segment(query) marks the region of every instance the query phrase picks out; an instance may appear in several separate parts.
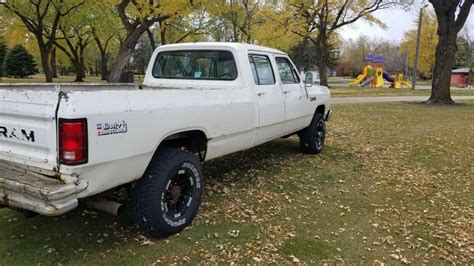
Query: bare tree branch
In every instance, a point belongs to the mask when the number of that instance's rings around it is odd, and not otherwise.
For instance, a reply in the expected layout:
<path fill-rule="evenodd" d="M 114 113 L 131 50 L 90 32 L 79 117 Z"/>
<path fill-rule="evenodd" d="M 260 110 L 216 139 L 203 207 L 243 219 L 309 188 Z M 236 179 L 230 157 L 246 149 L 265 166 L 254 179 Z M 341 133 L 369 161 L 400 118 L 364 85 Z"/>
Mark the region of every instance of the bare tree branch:
<path fill-rule="evenodd" d="M 465 0 L 463 4 L 460 7 L 460 11 L 457 18 L 455 22 L 455 29 L 458 33 L 461 30 L 464 25 L 466 21 L 468 16 L 469 16 L 470 10 L 473 4 L 474 4 L 474 0 Z"/>

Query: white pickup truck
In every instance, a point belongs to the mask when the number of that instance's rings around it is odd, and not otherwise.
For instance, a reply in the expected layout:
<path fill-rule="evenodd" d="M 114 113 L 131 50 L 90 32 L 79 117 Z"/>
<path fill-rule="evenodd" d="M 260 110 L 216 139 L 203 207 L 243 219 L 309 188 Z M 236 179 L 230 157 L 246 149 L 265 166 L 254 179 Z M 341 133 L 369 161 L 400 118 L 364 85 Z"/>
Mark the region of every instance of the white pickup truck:
<path fill-rule="evenodd" d="M 142 85 L 128 84 L 6 84 L 0 85 L 0 205 L 30 211 L 49 216 L 60 215 L 78 207 L 78 201 L 124 185 L 130 185 L 128 208 L 131 217 L 141 230 L 153 236 L 162 237 L 178 232 L 191 223 L 199 207 L 203 189 L 203 173 L 201 163 L 214 158 L 253 147 L 280 137 L 298 134 L 303 152 L 314 154 L 322 151 L 325 138 L 325 123 L 330 117 L 330 94 L 328 88 L 313 84 L 311 74 L 302 80 L 288 55 L 280 51 L 260 46 L 232 43 L 191 43 L 162 46 L 155 50 Z"/>

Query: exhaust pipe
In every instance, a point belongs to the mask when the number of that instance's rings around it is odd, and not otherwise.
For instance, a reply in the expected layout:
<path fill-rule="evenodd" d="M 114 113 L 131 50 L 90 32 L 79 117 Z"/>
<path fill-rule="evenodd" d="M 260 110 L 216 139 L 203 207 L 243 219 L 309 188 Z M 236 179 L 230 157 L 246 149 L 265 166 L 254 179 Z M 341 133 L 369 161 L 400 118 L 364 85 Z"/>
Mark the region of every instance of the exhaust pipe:
<path fill-rule="evenodd" d="M 123 208 L 124 205 L 120 203 L 103 199 L 89 199 L 85 201 L 87 205 L 95 209 L 100 210 L 115 216 L 119 216 L 122 214 Z"/>

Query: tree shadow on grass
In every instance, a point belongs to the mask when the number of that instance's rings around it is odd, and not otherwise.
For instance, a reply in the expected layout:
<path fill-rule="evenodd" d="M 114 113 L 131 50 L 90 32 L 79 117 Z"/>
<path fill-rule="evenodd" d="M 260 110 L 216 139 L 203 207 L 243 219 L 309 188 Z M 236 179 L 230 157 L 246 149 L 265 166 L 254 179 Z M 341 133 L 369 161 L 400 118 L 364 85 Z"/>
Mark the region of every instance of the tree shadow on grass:
<path fill-rule="evenodd" d="M 7 264 L 46 264 L 69 263 L 77 261 L 87 257 L 95 257 L 105 255 L 111 252 L 123 251 L 123 255 L 116 255 L 116 260 L 123 256 L 127 257 L 127 249 L 137 244 L 137 238 L 142 237 L 134 226 L 120 221 L 118 217 L 90 209 L 82 203 L 78 208 L 61 217 L 50 217 L 38 216 L 26 219 L 22 213 L 6 209 L 0 210 L 0 248 L 1 262 Z M 281 166 L 274 163 L 299 153 L 298 142 L 292 139 L 274 141 L 251 149 L 206 162 L 204 166 L 206 178 L 211 182 L 225 182 L 223 177 L 232 172 L 238 173 L 238 177 L 231 181 L 244 183 L 248 186 L 253 184 L 251 178 L 245 178 L 243 174 L 251 170 L 268 169 L 278 170 Z"/>
<path fill-rule="evenodd" d="M 415 102 L 405 101 L 407 102 L 402 102 L 400 103 L 407 104 L 421 106 L 423 106 L 431 108 L 440 108 L 438 107 L 445 108 L 450 108 L 469 107 L 474 107 L 474 104 L 470 103 L 462 102 L 456 102 L 453 104 L 427 104 L 425 101 L 421 102 Z"/>

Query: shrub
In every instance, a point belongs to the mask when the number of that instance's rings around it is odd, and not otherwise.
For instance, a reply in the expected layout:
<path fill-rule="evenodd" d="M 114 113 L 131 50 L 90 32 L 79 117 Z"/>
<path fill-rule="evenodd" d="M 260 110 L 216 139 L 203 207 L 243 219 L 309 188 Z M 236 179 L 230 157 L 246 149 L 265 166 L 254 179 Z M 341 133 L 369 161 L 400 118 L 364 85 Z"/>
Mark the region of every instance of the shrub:
<path fill-rule="evenodd" d="M 28 52 L 22 45 L 17 45 L 10 50 L 9 50 L 5 57 L 3 64 L 4 73 L 10 77 L 21 78 L 25 78 L 31 75 L 38 73 L 37 65 L 34 60 L 32 55 L 28 53 Z"/>

